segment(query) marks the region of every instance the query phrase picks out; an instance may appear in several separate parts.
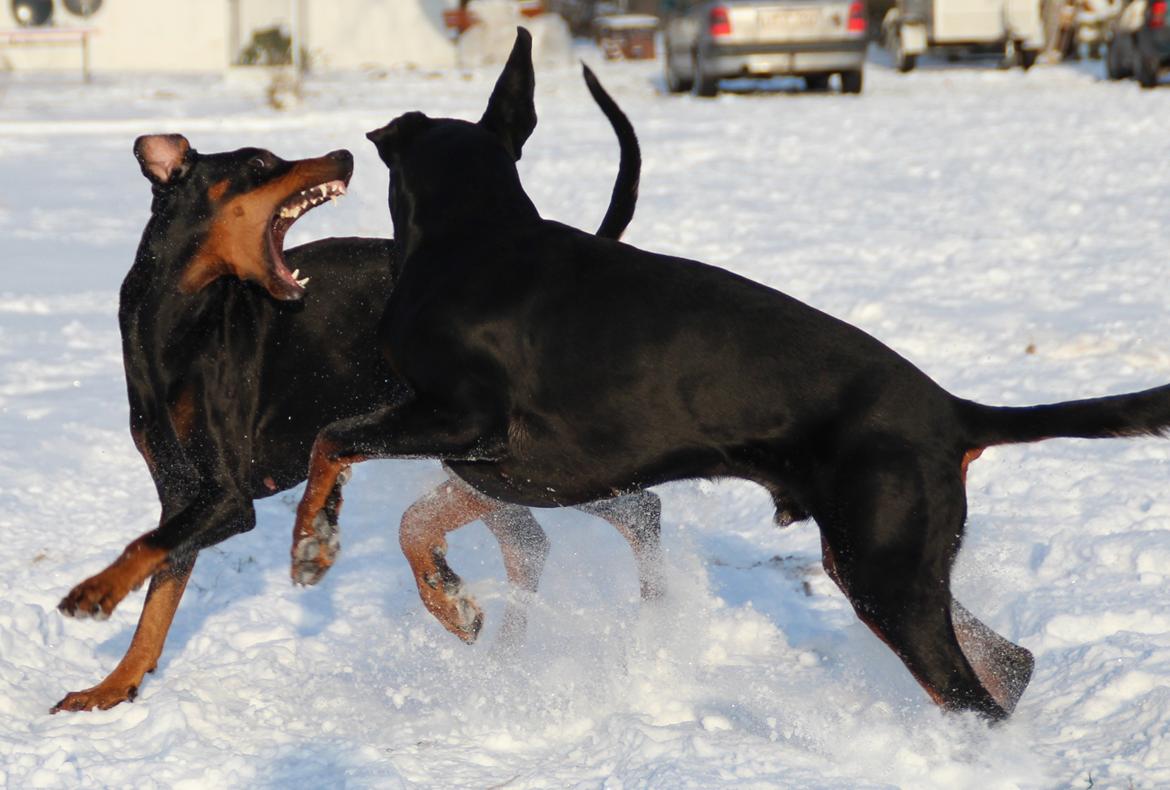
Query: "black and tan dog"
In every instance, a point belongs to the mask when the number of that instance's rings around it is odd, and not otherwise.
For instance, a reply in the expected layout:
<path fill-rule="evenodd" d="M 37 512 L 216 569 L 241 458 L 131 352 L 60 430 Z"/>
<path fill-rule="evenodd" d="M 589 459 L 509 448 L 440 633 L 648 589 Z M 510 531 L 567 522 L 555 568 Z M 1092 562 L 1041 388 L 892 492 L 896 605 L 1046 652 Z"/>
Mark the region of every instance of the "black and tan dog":
<path fill-rule="evenodd" d="M 260 148 L 206 155 L 196 153 L 181 135 L 139 137 L 133 150 L 153 189 L 152 215 L 122 289 L 119 313 L 133 437 L 154 479 L 162 507 L 159 527 L 134 541 L 110 567 L 74 588 L 59 605 L 62 612 L 79 617 L 106 617 L 130 590 L 151 579 L 146 602 L 130 647 L 116 669 L 96 687 L 66 695 L 52 710 L 107 708 L 134 697 L 144 674 L 154 669 L 198 551 L 255 526 L 254 500 L 288 489 L 304 479 L 310 447 L 319 428 L 337 419 L 362 413 L 400 397 L 376 339 L 376 328 L 397 276 L 398 250 L 393 241 L 378 239 L 328 239 L 283 252 L 285 232 L 301 214 L 344 192 L 352 170 L 352 155 L 340 150 L 319 158 L 287 162 Z M 476 637 L 483 616 L 452 575 L 434 575 L 432 552 L 441 551 L 444 532 L 481 517 L 500 541 L 510 582 L 535 591 L 548 543 L 542 530 L 526 509 L 494 502 L 452 480 L 421 499 L 404 515 L 400 536 L 425 604 L 446 627 L 468 642 Z M 631 541 L 645 594 L 655 593 L 659 502 L 650 495 L 590 504 L 585 509 L 610 521 Z M 587 84 L 618 134 L 622 157 L 611 203 L 599 232 L 617 237 L 632 218 L 641 164 L 637 142 L 629 122 L 587 71 Z M 294 567 L 294 579 L 305 584 L 318 580 L 337 551 L 336 519 L 332 514 L 318 521 L 300 554 L 312 555 L 312 564 Z M 331 491 L 331 510 L 340 505 L 340 483 Z M 307 293 L 300 269 L 312 274 L 313 288 Z"/>
<path fill-rule="evenodd" d="M 532 506 L 564 506 L 672 480 L 732 476 L 757 482 L 771 492 L 784 519 L 811 515 L 821 531 L 824 566 L 866 624 L 891 647 L 937 704 L 1000 719 L 1011 713 L 1032 672 L 1032 655 L 993 633 L 952 600 L 949 579 L 966 520 L 966 466 L 988 446 L 1053 438 L 1158 435 L 1170 426 L 1170 386 L 1113 397 L 1020 408 L 990 407 L 952 396 L 900 355 L 864 332 L 774 290 L 713 266 L 643 251 L 542 219 L 521 186 L 514 161 L 535 120 L 529 38 L 523 31 L 479 123 L 407 113 L 369 135 L 390 170 L 390 212 L 405 261 L 380 334 L 389 359 L 413 393 L 405 402 L 328 427 L 315 441 L 307 490 L 298 510 L 298 530 L 321 510 L 342 466 L 364 457 L 442 457 L 460 476 L 490 496 Z"/>

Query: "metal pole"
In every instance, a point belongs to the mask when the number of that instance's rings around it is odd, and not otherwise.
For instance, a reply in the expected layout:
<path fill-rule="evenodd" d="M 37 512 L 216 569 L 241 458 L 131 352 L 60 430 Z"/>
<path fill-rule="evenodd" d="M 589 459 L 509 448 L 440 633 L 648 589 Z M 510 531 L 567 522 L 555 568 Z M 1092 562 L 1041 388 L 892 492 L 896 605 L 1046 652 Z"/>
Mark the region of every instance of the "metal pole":
<path fill-rule="evenodd" d="M 302 5 L 301 0 L 289 0 L 291 61 L 298 79 L 303 74 L 304 68 L 301 52 L 301 21 Z"/>
<path fill-rule="evenodd" d="M 84 83 L 88 84 L 91 82 L 90 59 L 89 38 L 90 30 L 83 30 L 81 37 L 81 46 L 83 78 Z"/>

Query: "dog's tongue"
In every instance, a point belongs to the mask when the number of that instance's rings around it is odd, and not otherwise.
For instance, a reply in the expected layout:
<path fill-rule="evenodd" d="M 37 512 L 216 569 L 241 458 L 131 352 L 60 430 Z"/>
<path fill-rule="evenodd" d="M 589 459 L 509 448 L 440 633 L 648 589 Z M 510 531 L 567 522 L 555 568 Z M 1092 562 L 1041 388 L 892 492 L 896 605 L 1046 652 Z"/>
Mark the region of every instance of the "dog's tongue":
<path fill-rule="evenodd" d="M 282 300 L 297 300 L 302 298 L 305 292 L 303 285 L 297 281 L 295 274 L 288 269 L 284 259 L 283 248 L 284 236 L 293 221 L 279 217 L 270 231 L 270 253 L 275 277 L 270 279 L 265 285 L 270 294 L 275 298 Z"/>

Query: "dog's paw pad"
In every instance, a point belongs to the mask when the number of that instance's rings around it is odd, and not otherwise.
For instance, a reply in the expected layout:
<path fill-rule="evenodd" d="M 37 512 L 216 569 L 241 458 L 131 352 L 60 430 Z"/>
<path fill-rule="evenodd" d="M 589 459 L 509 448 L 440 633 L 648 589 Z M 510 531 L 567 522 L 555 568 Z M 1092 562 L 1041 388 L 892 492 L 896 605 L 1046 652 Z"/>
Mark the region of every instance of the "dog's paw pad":
<path fill-rule="evenodd" d="M 96 709 L 107 710 L 123 702 L 133 701 L 136 697 L 138 688 L 134 686 L 109 688 L 100 686 L 78 692 L 70 692 L 51 709 L 49 713 L 54 714 L 64 711 L 73 712 L 88 711 Z"/>
<path fill-rule="evenodd" d="M 339 548 L 340 540 L 338 524 L 330 519 L 326 511 L 323 510 L 317 514 L 312 523 L 312 528 L 317 540 L 335 552 Z"/>
<path fill-rule="evenodd" d="M 327 536 L 308 537 L 296 543 L 292 549 L 292 583 L 310 586 L 319 583 L 336 560 L 338 551 L 343 548 L 336 530 L 332 530 L 331 534 Z"/>
<path fill-rule="evenodd" d="M 476 640 L 483 626 L 484 616 L 482 611 L 472 598 L 461 595 L 454 598 L 454 608 L 457 616 L 454 623 L 457 635 L 466 642 L 470 644 Z"/>
<path fill-rule="evenodd" d="M 310 537 L 298 543 L 292 552 L 292 582 L 306 586 L 317 584 L 322 579 L 332 566 L 337 546 L 333 547 L 333 552 L 326 549 L 322 543 L 314 538 Z"/>
<path fill-rule="evenodd" d="M 98 621 L 107 620 L 118 602 L 122 596 L 116 595 L 113 591 L 102 586 L 86 582 L 76 587 L 58 603 L 57 608 L 63 615 L 80 619 L 91 618 Z"/>

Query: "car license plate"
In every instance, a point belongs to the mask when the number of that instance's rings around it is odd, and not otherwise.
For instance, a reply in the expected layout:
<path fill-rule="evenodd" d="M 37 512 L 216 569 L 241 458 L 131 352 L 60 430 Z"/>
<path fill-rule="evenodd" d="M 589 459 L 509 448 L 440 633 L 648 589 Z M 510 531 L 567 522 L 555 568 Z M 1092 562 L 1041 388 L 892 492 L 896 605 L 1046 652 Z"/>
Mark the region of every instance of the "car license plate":
<path fill-rule="evenodd" d="M 805 31 L 816 26 L 820 18 L 820 11 L 816 8 L 794 8 L 790 9 L 776 9 L 760 10 L 758 19 L 761 32 L 768 34 L 781 35 Z"/>
<path fill-rule="evenodd" d="M 791 70 L 791 55 L 777 55 L 769 57 L 765 56 L 759 56 L 749 59 L 747 63 L 747 69 L 748 73 L 753 74 L 766 75 Z"/>

